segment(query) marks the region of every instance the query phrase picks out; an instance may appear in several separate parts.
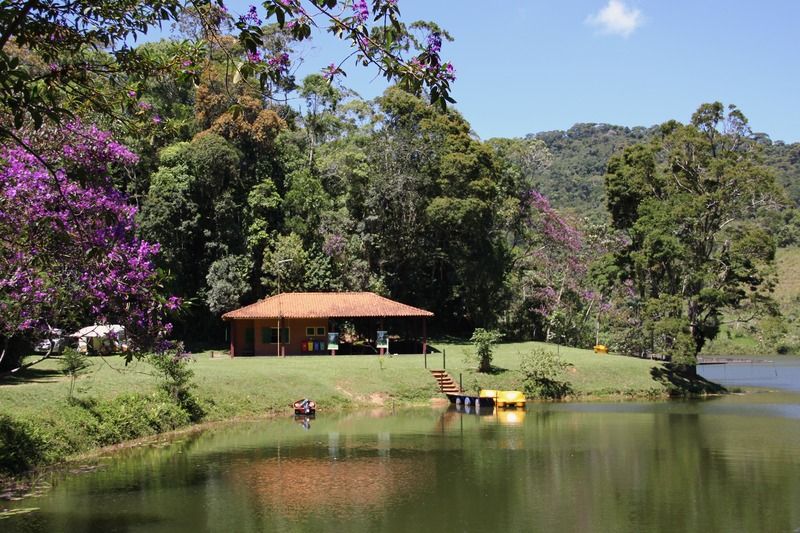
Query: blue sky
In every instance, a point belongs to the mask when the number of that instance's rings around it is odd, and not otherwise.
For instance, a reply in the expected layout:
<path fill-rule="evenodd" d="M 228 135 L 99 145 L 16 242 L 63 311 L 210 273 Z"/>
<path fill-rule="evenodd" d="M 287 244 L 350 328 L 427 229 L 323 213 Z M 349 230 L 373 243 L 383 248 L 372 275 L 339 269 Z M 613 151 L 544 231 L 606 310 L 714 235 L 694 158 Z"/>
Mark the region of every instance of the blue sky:
<path fill-rule="evenodd" d="M 717 101 L 736 104 L 749 117 L 752 130 L 768 133 L 774 141 L 800 142 L 800 37 L 800 0 L 727 1 L 719 0 L 571 0 L 566 2 L 509 0 L 501 3 L 472 0 L 399 0 L 403 21 L 433 20 L 449 31 L 456 40 L 443 46 L 443 57 L 454 62 L 458 77 L 453 92 L 457 107 L 481 138 L 514 137 L 545 130 L 566 129 L 576 122 L 604 122 L 628 126 L 649 126 L 672 118 L 685 122 L 701 102 Z M 304 60 L 301 72 L 311 72 L 344 57 L 347 51 L 325 36 L 302 48 Z M 347 64 L 345 84 L 367 98 L 379 95 L 387 85 L 374 70 Z M 245 11 L 247 2 L 236 0 L 229 3 L 232 13 Z"/>

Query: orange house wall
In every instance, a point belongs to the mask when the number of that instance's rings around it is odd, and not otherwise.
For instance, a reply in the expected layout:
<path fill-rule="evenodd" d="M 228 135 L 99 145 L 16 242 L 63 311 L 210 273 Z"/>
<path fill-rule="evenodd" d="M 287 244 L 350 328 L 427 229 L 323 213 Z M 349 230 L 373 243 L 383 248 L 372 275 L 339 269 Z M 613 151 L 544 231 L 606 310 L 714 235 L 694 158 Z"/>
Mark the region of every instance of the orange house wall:
<path fill-rule="evenodd" d="M 235 349 L 235 353 L 232 353 L 231 356 L 237 355 L 241 356 L 246 354 L 251 355 L 247 353 L 250 348 L 247 345 L 245 332 L 247 328 L 252 326 L 253 322 L 252 320 L 235 320 L 231 322 L 231 333 L 232 345 Z"/>
<path fill-rule="evenodd" d="M 254 329 L 254 356 L 276 356 L 278 352 L 276 343 L 262 343 L 262 328 L 278 328 L 278 319 L 263 319 L 261 320 L 232 320 L 232 329 L 236 355 L 242 355 L 248 351 L 246 340 L 245 330 L 251 325 Z M 327 334 L 328 328 L 328 318 L 316 318 L 314 319 L 284 319 L 280 321 L 282 328 L 289 328 L 289 336 L 290 342 L 286 343 L 282 338 L 281 342 L 285 355 L 299 355 L 306 352 L 302 350 L 301 343 L 310 339 L 306 335 L 306 328 L 311 327 L 315 328 L 324 327 Z M 326 336 L 312 336 L 312 340 L 327 341 Z"/>

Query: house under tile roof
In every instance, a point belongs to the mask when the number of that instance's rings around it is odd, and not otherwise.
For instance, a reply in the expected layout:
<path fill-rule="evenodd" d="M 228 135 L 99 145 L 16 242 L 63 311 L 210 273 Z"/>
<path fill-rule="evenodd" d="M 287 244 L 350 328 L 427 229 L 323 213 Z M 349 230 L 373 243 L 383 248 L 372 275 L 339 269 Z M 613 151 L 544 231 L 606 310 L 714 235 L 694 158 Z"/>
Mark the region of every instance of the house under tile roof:
<path fill-rule="evenodd" d="M 314 292 L 310 293 L 284 293 L 264 299 L 252 304 L 224 314 L 222 318 L 230 324 L 230 357 L 241 355 L 276 355 L 312 353 L 318 354 L 333 350 L 326 341 L 331 333 L 336 335 L 337 321 L 344 319 L 374 319 L 376 329 L 384 330 L 384 319 L 418 320 L 422 330 L 422 354 L 427 352 L 426 319 L 433 316 L 431 312 L 395 301 L 369 292 Z"/>
<path fill-rule="evenodd" d="M 309 292 L 305 293 L 282 293 L 222 315 L 224 320 L 278 318 L 292 319 L 303 318 L 328 318 L 332 317 L 349 318 L 376 317 L 432 317 L 434 313 L 383 297 L 371 292 Z"/>

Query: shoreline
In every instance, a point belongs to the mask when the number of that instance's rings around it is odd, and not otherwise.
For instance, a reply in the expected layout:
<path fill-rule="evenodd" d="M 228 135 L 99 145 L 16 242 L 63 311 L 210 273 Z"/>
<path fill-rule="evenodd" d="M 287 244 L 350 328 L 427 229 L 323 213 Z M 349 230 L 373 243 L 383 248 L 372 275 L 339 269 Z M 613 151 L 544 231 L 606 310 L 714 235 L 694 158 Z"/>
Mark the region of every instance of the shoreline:
<path fill-rule="evenodd" d="M 308 356 L 300 358 L 213 358 L 207 353 L 196 354 L 190 368 L 194 373 L 192 393 L 201 410 L 199 417 L 192 417 L 172 400 L 158 393 L 149 365 L 143 359 L 123 368 L 110 360 L 93 358 L 91 375 L 78 381 L 76 399 L 69 399 L 70 382 L 62 376 L 55 361 L 39 366 L 37 376 L 0 384 L 0 436 L 5 435 L 6 453 L 0 453 L 0 486 L 34 477 L 51 469 L 156 440 L 247 420 L 268 420 L 290 412 L 289 404 L 298 398 L 312 398 L 321 406 L 318 414 L 368 408 L 417 407 L 447 404 L 428 368 L 442 368 L 447 350 L 447 372 L 468 391 L 482 389 L 525 390 L 518 363 L 527 351 L 539 349 L 553 350 L 553 346 L 532 342 L 497 344 L 491 374 L 477 373 L 469 356 L 472 348 L 463 344 L 439 344 L 441 356 L 404 355 L 380 358 L 369 356 Z M 661 401 L 699 391 L 703 397 L 713 390 L 695 382 L 675 380 L 658 362 L 614 355 L 598 355 L 588 350 L 560 347 L 560 356 L 572 365 L 562 379 L 570 385 L 570 393 L 558 403 Z M 680 389 L 688 383 L 699 387 Z"/>
<path fill-rule="evenodd" d="M 96 463 L 104 458 L 126 450 L 169 442 L 182 436 L 191 435 L 226 426 L 241 423 L 273 420 L 285 416 L 292 416 L 291 411 L 269 410 L 261 414 L 243 413 L 220 419 L 205 420 L 170 430 L 89 449 L 48 464 L 38 466 L 31 470 L 15 475 L 0 475 L 0 501 L 15 501 L 37 496 L 29 492 L 46 478 L 67 474 L 78 474 L 99 469 Z M 643 394 L 572 395 L 558 400 L 534 399 L 527 402 L 531 404 L 596 403 L 657 402 L 669 401 L 678 398 L 665 394 L 658 396 Z M 338 406 L 320 410 L 317 414 L 335 413 L 337 414 L 369 408 L 391 410 L 396 408 L 407 409 L 428 407 L 432 409 L 446 408 L 451 404 L 446 397 L 432 397 L 426 402 L 407 402 L 378 405 L 370 402 L 359 403 L 347 406 Z M 759 391 L 738 391 L 724 394 L 706 394 L 697 398 L 756 392 Z"/>

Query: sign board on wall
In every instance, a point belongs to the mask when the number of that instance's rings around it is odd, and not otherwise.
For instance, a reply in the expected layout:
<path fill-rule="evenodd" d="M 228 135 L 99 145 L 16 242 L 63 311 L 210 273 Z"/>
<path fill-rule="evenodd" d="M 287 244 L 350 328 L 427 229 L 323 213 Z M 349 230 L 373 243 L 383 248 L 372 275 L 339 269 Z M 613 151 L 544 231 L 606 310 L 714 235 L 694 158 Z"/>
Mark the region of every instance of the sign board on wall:
<path fill-rule="evenodd" d="M 376 344 L 377 349 L 383 348 L 388 350 L 389 346 L 389 340 L 387 331 L 377 331 Z"/>

